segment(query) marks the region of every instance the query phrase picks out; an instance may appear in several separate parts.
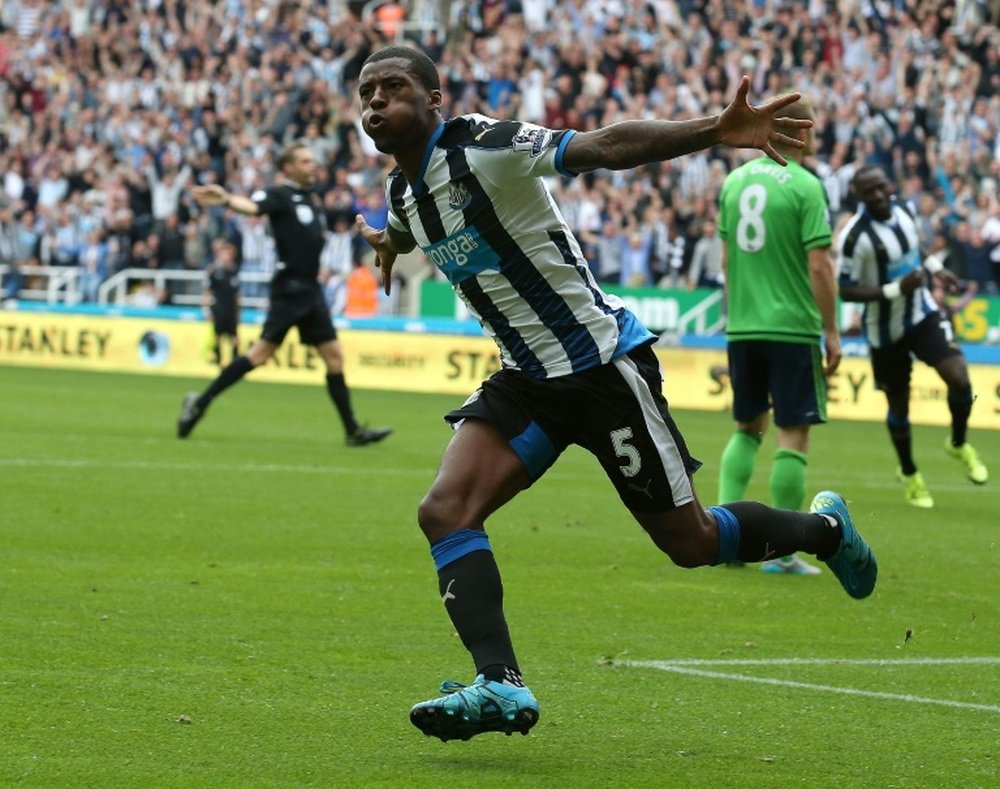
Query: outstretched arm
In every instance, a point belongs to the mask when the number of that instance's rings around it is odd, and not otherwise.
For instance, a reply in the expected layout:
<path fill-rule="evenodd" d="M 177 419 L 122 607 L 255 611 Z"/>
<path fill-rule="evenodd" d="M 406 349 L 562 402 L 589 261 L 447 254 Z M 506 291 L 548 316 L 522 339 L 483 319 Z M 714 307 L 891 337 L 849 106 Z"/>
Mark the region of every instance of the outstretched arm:
<path fill-rule="evenodd" d="M 773 148 L 775 144 L 799 148 L 804 147 L 804 142 L 793 135 L 797 130 L 812 127 L 812 120 L 789 118 L 775 118 L 775 113 L 798 100 L 802 94 L 791 93 L 774 99 L 761 106 L 753 106 L 748 103 L 750 79 L 745 75 L 731 104 L 718 115 L 685 121 L 624 121 L 590 132 L 577 133 L 569 142 L 564 153 L 564 163 L 567 169 L 579 173 L 601 168 L 614 170 L 629 169 L 648 163 L 667 160 L 719 144 L 735 147 L 758 148 L 783 166 L 788 162 Z"/>
<path fill-rule="evenodd" d="M 195 199 L 200 205 L 217 206 L 225 206 L 239 213 L 252 216 L 260 213 L 259 206 L 253 201 L 248 198 L 232 194 L 220 185 L 197 186 L 192 189 L 192 193 Z"/>

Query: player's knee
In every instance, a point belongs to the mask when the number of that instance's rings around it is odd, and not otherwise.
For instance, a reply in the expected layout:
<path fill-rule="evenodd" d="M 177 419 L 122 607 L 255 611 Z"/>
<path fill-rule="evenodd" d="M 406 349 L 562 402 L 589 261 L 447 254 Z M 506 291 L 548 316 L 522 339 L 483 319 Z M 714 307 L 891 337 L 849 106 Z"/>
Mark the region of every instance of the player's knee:
<path fill-rule="evenodd" d="M 264 364 L 270 359 L 273 354 L 273 350 L 267 346 L 254 345 L 247 351 L 246 356 L 250 362 L 255 368 Z"/>
<path fill-rule="evenodd" d="M 456 531 L 477 526 L 464 517 L 461 503 L 457 498 L 444 495 L 431 489 L 425 496 L 418 506 L 417 516 L 418 524 L 430 542 L 433 543 Z"/>

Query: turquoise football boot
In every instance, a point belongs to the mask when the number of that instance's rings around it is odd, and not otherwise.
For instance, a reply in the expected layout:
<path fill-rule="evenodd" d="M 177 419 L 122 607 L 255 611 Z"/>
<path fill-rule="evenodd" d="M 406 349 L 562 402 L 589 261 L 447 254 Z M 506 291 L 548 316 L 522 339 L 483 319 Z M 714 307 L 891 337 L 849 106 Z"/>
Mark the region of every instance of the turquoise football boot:
<path fill-rule="evenodd" d="M 877 562 L 869 546 L 856 530 L 843 498 L 833 491 L 822 491 L 814 497 L 809 509 L 810 512 L 833 517 L 839 525 L 841 532 L 841 543 L 836 552 L 829 558 L 824 560 L 839 580 L 849 595 L 856 599 L 862 599 L 870 595 L 874 589 L 877 577 Z"/>
<path fill-rule="evenodd" d="M 487 680 L 480 674 L 469 686 L 446 680 L 441 686 L 442 697 L 414 705 L 410 713 L 410 721 L 428 736 L 435 736 L 444 741 L 455 739 L 467 740 L 478 734 L 495 731 L 510 735 L 517 730 L 524 736 L 539 720 L 539 705 L 529 689 Z"/>

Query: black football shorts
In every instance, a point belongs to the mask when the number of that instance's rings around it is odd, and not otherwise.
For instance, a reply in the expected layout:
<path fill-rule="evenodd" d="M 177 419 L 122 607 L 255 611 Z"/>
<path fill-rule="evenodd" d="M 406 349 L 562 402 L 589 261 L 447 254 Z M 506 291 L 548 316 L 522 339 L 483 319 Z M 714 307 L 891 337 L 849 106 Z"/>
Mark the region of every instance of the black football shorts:
<path fill-rule="evenodd" d="M 870 356 L 876 388 L 890 394 L 909 392 L 914 357 L 933 367 L 948 357 L 963 353 L 952 337 L 950 320 L 946 315 L 935 313 L 928 316 L 904 335 L 900 340 L 884 348 L 870 348 Z"/>
<path fill-rule="evenodd" d="M 456 428 L 466 419 L 482 419 L 498 429 L 524 464 L 532 481 L 541 477 L 569 444 L 577 444 L 592 453 L 599 461 L 627 508 L 637 512 L 662 512 L 686 504 L 694 498 L 690 477 L 702 464 L 692 458 L 663 398 L 660 365 L 649 343 L 609 363 L 569 375 L 545 379 L 532 378 L 518 370 L 500 370 L 488 379 L 461 407 L 444 416 Z"/>

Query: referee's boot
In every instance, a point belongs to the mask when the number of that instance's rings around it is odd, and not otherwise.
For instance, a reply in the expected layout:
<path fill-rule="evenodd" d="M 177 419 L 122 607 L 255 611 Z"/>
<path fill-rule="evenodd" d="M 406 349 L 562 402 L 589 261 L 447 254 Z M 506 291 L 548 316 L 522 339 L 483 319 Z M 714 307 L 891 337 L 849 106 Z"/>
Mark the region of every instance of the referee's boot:
<path fill-rule="evenodd" d="M 204 410 L 198 403 L 199 394 L 195 392 L 189 392 L 184 398 L 181 411 L 177 425 L 177 433 L 179 438 L 186 438 L 204 414 Z"/>
<path fill-rule="evenodd" d="M 349 447 L 363 446 L 374 443 L 380 442 L 393 432 L 393 428 L 370 428 L 366 426 L 359 426 L 355 431 L 347 436 L 346 442 Z"/>

